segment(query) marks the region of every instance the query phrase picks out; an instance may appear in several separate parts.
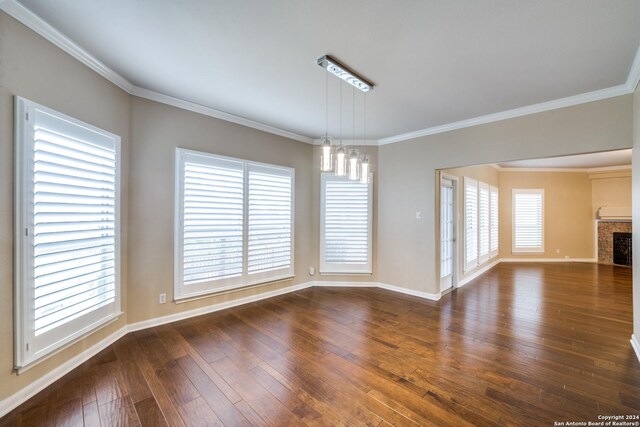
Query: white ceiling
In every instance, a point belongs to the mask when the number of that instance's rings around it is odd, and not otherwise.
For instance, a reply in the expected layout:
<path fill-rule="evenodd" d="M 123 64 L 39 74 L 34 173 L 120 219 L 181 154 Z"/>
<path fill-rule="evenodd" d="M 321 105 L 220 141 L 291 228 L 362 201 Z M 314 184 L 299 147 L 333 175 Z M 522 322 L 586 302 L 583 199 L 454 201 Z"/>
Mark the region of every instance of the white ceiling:
<path fill-rule="evenodd" d="M 549 158 L 526 160 L 500 163 L 499 166 L 505 168 L 562 168 L 583 169 L 605 167 L 628 165 L 632 165 L 632 149 L 595 153 Z"/>
<path fill-rule="evenodd" d="M 377 85 L 367 96 L 367 138 L 378 139 L 624 84 L 640 43 L 640 0 L 548 0 L 534 1 L 488 0 L 479 1 L 459 0 L 418 1 L 412 0 L 192 0 L 186 1 L 165 0 L 19 0 L 23 5 L 135 85 L 315 139 L 324 133 L 325 121 L 324 107 L 325 73 L 316 63 L 316 58 L 330 53 Z M 331 134 L 338 135 L 338 79 L 331 77 Z M 345 86 L 344 100 L 345 136 L 351 138 L 351 89 Z M 358 92 L 356 115 L 362 117 L 362 98 Z M 356 124 L 356 138 L 363 138 L 361 118 Z"/>

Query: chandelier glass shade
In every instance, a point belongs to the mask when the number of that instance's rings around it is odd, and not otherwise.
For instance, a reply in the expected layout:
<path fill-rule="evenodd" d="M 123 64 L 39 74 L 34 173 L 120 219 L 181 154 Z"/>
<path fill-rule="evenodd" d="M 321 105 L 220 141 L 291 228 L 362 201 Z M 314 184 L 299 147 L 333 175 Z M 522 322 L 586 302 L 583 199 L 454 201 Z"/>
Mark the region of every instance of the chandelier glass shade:
<path fill-rule="evenodd" d="M 326 136 L 322 138 L 321 143 L 322 150 L 321 157 L 321 172 L 329 172 L 333 170 L 333 157 L 331 144 L 332 140 L 330 136 Z"/>
<path fill-rule="evenodd" d="M 336 149 L 336 162 L 334 171 L 336 176 L 346 176 L 346 150 L 341 141 L 340 144 Z"/>
<path fill-rule="evenodd" d="M 359 158 L 357 149 L 351 148 L 349 152 L 349 171 L 348 175 L 349 179 L 355 181 L 359 180 L 359 167 L 358 162 Z"/>
<path fill-rule="evenodd" d="M 360 165 L 360 182 L 363 184 L 368 184 L 369 182 L 369 158 L 366 154 L 362 158 Z"/>

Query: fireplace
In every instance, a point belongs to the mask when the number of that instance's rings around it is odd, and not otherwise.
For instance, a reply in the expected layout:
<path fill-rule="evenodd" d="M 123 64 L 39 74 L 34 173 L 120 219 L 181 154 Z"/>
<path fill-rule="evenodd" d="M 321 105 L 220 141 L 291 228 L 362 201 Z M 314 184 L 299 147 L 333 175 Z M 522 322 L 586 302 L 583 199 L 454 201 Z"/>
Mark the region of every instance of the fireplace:
<path fill-rule="evenodd" d="M 632 230 L 632 225 L 631 221 L 611 220 L 599 220 L 597 223 L 597 244 L 598 262 L 604 264 L 618 264 L 614 260 L 614 234 L 623 233 L 631 234 Z"/>
<path fill-rule="evenodd" d="M 613 263 L 618 265 L 631 266 L 632 264 L 632 233 L 624 232 L 613 232 Z"/>

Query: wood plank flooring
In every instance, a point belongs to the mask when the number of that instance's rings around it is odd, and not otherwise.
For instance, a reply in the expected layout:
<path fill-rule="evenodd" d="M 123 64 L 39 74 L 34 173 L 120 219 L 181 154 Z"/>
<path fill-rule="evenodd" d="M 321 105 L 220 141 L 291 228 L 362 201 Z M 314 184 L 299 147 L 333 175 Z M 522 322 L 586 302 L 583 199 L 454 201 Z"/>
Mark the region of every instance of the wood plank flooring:
<path fill-rule="evenodd" d="M 598 421 L 598 415 L 640 415 L 640 365 L 629 344 L 632 327 L 631 269 L 620 267 L 574 263 L 542 264 L 500 264 L 470 284 L 434 302 L 382 290 L 361 288 L 314 288 L 130 334 L 126 336 L 0 420 L 0 426 L 83 426 L 234 426 L 238 425 L 309 426 L 411 425 L 428 426 L 553 425 L 553 421 Z"/>

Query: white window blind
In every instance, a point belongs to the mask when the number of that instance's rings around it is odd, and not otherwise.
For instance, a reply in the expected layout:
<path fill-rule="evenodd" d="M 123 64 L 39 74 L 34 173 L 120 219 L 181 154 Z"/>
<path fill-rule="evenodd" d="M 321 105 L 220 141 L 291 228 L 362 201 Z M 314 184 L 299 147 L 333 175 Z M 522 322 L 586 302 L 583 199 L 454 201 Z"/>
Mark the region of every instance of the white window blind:
<path fill-rule="evenodd" d="M 190 158 L 184 162 L 183 227 L 183 279 L 186 286 L 216 280 L 222 282 L 241 277 L 243 269 L 243 226 L 244 180 L 243 164 L 239 162 L 213 158 L 201 159 Z"/>
<path fill-rule="evenodd" d="M 499 251 L 499 189 L 493 186 L 490 186 L 490 254 L 492 257 L 497 255 Z"/>
<path fill-rule="evenodd" d="M 248 215 L 249 219 L 248 230 L 248 273 L 256 277 L 276 271 L 290 268 L 292 261 L 292 202 L 293 198 L 292 187 L 291 170 L 249 164 L 249 198 Z"/>
<path fill-rule="evenodd" d="M 474 267 L 478 261 L 478 184 L 476 180 L 468 177 L 464 177 L 464 209 L 465 263 L 465 270 Z"/>
<path fill-rule="evenodd" d="M 177 149 L 176 160 L 176 174 L 175 299 L 181 299 L 289 277 L 293 277 L 293 170 L 285 167 L 267 165 L 187 150 Z"/>
<path fill-rule="evenodd" d="M 17 291 L 17 337 L 16 366 L 23 367 L 113 318 L 119 314 L 119 137 L 21 98 L 16 98 L 16 114 L 19 118 L 16 142 L 16 197 Z"/>
<path fill-rule="evenodd" d="M 544 252 L 544 189 L 513 189 L 513 252 Z"/>
<path fill-rule="evenodd" d="M 481 263 L 489 258 L 490 246 L 490 196 L 489 185 L 480 181 L 478 184 L 479 190 L 478 228 L 479 250 L 479 262 Z"/>
<path fill-rule="evenodd" d="M 320 273 L 372 273 L 371 263 L 372 201 L 372 186 L 371 181 L 367 184 L 363 184 L 358 181 L 351 181 L 344 177 L 339 177 L 329 174 L 323 174 L 321 178 L 321 212 Z"/>

